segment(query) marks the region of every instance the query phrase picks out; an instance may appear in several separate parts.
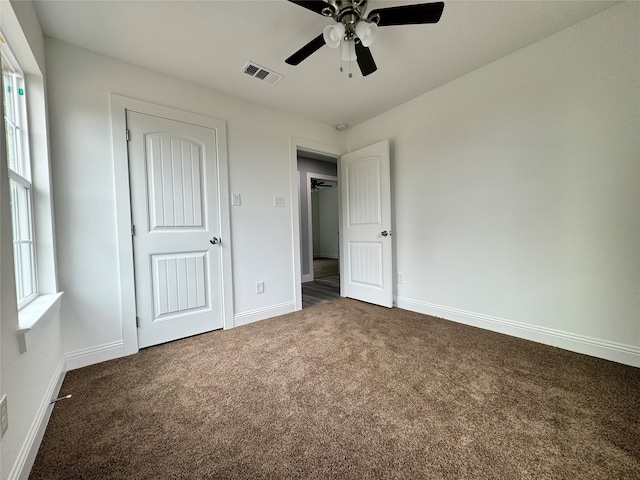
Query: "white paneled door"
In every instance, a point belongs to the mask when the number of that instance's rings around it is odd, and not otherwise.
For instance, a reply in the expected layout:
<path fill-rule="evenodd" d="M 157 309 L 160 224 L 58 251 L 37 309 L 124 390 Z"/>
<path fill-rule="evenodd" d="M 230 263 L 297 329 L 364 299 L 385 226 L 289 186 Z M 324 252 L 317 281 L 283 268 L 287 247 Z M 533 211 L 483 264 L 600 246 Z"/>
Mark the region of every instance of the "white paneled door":
<path fill-rule="evenodd" d="M 340 178 L 342 209 L 341 248 L 341 295 L 352 298 L 387 307 L 393 307 L 393 280 L 390 181 L 390 162 L 388 141 L 386 140 L 344 155 L 340 159 Z"/>
<path fill-rule="evenodd" d="M 217 133 L 215 129 L 135 112 L 127 111 L 127 118 L 132 216 L 134 227 L 133 240 L 139 348 L 141 348 L 221 328 L 223 324 L 219 190 L 218 177 Z"/>

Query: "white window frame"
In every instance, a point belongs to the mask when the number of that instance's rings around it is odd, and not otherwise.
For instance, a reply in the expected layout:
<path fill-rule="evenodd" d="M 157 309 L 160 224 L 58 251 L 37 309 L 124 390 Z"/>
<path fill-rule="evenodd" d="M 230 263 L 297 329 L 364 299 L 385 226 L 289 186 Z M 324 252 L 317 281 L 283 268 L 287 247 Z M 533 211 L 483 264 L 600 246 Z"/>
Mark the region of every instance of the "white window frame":
<path fill-rule="evenodd" d="M 13 9 L 11 2 L 0 0 L 0 45 L 4 42 L 11 47 L 14 63 L 20 66 L 23 76 L 29 131 L 26 147 L 30 155 L 30 181 L 32 185 L 31 209 L 35 226 L 32 232 L 34 244 L 37 248 L 35 275 L 38 286 L 38 295 L 32 297 L 32 302 L 22 304 L 16 316 L 11 315 L 3 316 L 2 320 L 3 328 L 16 328 L 20 352 L 24 353 L 34 347 L 31 343 L 31 331 L 39 329 L 51 319 L 59 318 L 62 294 L 58 288 L 52 182 L 47 117 L 46 87 L 44 77 L 44 49 L 33 50 Z M 6 149 L 0 151 L 2 178 L 0 178 L 4 219 L 9 220 L 9 179 Z M 3 284 L 3 300 L 15 299 L 17 308 L 16 292 Z M 2 242 L 2 255 L 11 254 L 8 250 L 13 247 L 7 242 Z M 4 148 L 5 138 L 4 132 L 1 142 Z M 4 131 L 4 118 L 0 122 Z"/>
<path fill-rule="evenodd" d="M 9 177 L 12 202 L 12 211 L 14 263 L 16 281 L 17 305 L 20 310 L 39 295 L 36 248 L 36 241 L 31 159 L 29 147 L 29 137 L 25 80 L 23 71 L 6 41 L 0 41 L 0 48 L 4 88 L 2 93 L 3 105 L 3 120 L 7 129 L 7 137 L 13 133 L 14 157 L 12 162 L 7 151 Z M 5 109 L 5 101 L 11 108 Z M 21 189 L 24 195 L 18 194 Z"/>

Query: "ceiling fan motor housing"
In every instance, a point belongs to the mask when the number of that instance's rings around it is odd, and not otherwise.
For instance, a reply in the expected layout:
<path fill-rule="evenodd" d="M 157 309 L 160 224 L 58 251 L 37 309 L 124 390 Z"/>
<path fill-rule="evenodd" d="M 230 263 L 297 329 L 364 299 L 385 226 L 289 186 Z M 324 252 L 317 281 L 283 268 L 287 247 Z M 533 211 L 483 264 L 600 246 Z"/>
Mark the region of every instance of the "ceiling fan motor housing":
<path fill-rule="evenodd" d="M 345 26 L 344 40 L 350 41 L 353 40 L 361 40 L 357 34 L 358 26 L 361 21 L 368 23 L 378 23 L 380 16 L 377 14 L 372 15 L 371 18 L 365 18 L 363 15 L 367 0 L 336 0 L 329 2 L 335 10 L 327 6 L 328 14 L 337 21 Z"/>

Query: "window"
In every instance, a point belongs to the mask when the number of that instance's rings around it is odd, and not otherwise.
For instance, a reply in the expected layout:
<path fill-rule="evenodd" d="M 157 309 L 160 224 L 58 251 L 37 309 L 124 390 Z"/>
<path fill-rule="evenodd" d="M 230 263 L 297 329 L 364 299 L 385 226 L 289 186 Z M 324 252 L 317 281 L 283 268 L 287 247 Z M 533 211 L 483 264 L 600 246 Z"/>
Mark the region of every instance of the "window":
<path fill-rule="evenodd" d="M 27 121 L 26 91 L 23 73 L 6 43 L 0 42 L 2 71 L 4 88 L 2 94 L 4 119 L 6 132 L 7 155 L 13 227 L 14 259 L 16 280 L 18 307 L 24 306 L 38 295 L 37 280 L 33 206 L 33 193 L 31 177 L 31 167 Z"/>

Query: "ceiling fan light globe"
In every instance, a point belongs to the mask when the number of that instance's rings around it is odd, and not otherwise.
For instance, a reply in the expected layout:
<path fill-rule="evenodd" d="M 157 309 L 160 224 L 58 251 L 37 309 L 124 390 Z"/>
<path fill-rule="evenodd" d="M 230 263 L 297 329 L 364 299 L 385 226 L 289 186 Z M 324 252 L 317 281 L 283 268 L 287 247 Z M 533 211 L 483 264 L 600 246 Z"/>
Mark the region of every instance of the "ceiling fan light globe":
<path fill-rule="evenodd" d="M 344 35 L 345 31 L 345 26 L 339 22 L 338 24 L 325 26 L 323 30 L 323 37 L 327 46 L 334 49 L 338 47 Z"/>
<path fill-rule="evenodd" d="M 341 44 L 341 60 L 346 62 L 349 61 L 353 61 L 357 60 L 357 57 L 355 49 L 355 44 L 354 40 L 344 40 Z"/>
<path fill-rule="evenodd" d="M 378 27 L 376 23 L 370 22 L 360 21 L 356 26 L 356 34 L 360 40 L 363 46 L 368 47 L 372 44 L 375 39 L 377 32 Z"/>

